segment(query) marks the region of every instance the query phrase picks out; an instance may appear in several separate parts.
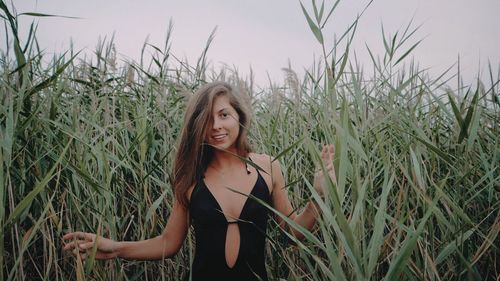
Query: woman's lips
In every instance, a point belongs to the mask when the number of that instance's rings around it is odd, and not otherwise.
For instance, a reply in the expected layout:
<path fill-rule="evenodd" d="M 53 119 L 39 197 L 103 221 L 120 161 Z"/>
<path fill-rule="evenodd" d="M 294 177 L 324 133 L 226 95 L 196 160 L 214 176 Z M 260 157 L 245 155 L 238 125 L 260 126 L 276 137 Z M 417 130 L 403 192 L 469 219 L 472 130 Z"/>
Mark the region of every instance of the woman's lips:
<path fill-rule="evenodd" d="M 222 134 L 218 135 L 213 135 L 212 137 L 214 140 L 219 141 L 223 140 L 227 135 L 228 134 Z"/>

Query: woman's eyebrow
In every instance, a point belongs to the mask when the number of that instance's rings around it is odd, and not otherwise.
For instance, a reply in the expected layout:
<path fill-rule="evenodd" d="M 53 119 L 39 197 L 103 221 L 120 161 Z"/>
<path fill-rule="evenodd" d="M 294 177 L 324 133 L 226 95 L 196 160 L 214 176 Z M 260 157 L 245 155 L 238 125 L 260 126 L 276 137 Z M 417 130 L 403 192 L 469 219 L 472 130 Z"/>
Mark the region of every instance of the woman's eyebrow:
<path fill-rule="evenodd" d="M 226 108 L 223 108 L 217 111 L 217 113 L 219 113 L 223 111 L 227 111 L 228 108 L 224 107 Z"/>

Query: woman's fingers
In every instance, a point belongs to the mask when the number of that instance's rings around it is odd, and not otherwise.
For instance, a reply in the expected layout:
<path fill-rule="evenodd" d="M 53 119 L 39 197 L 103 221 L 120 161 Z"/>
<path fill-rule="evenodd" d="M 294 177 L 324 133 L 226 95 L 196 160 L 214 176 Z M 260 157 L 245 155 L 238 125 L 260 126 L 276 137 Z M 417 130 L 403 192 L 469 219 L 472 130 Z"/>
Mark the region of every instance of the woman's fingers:
<path fill-rule="evenodd" d="M 92 241 L 81 240 L 77 240 L 69 243 L 64 246 L 64 250 L 69 251 L 75 256 L 81 255 L 79 256 L 83 259 L 85 259 L 88 255 L 88 251 L 94 247 L 94 242 Z"/>
<path fill-rule="evenodd" d="M 334 146 L 331 144 L 327 144 L 329 145 L 325 145 L 324 150 L 324 156 L 326 156 L 322 159 L 328 161 L 333 161 L 334 155 Z"/>
<path fill-rule="evenodd" d="M 336 177 L 335 172 L 333 161 L 334 161 L 335 153 L 335 149 L 333 145 L 331 144 L 324 144 L 321 153 L 321 162 L 323 163 L 319 163 L 316 167 L 315 174 L 314 172 L 315 178 L 318 178 L 318 185 L 323 185 L 325 184 L 324 179 L 320 181 L 320 179 L 324 177 L 324 174 L 326 174 L 334 181 L 336 181 Z"/>
<path fill-rule="evenodd" d="M 334 153 L 335 152 L 334 147 L 332 144 L 327 144 L 329 145 L 323 145 L 323 147 L 321 153 L 321 159 L 328 171 L 330 167 L 333 167 Z M 315 170 L 320 171 L 321 169 L 318 165 Z"/>
<path fill-rule="evenodd" d="M 95 234 L 82 232 L 72 232 L 64 235 L 62 240 L 72 240 L 65 244 L 66 245 L 62 248 L 67 251 L 71 251 L 75 256 L 86 252 L 90 248 L 92 248 L 95 242 Z"/>
<path fill-rule="evenodd" d="M 83 259 L 86 259 L 91 253 L 93 247 L 97 247 L 97 251 L 95 253 L 95 259 L 109 259 L 114 257 L 113 249 L 112 244 L 113 241 L 102 237 L 97 237 L 97 235 L 92 233 L 80 232 L 72 232 L 64 235 L 63 240 L 67 241 L 63 248 L 66 251 L 71 252 L 74 256 L 78 256 Z"/>
<path fill-rule="evenodd" d="M 81 249 L 85 250 L 86 252 L 88 249 L 92 249 L 94 246 L 94 242 L 88 242 L 84 243 L 80 245 Z"/>
<path fill-rule="evenodd" d="M 328 162 L 333 161 L 334 157 L 335 150 L 333 145 L 331 144 L 327 144 L 329 145 L 323 145 L 323 147 L 321 153 L 321 158 L 324 162 Z"/>
<path fill-rule="evenodd" d="M 75 248 L 79 248 L 81 244 L 85 243 L 86 242 L 88 241 L 80 240 L 74 240 L 76 241 L 72 241 L 66 244 L 63 249 L 66 250 L 73 250 Z"/>
<path fill-rule="evenodd" d="M 331 143 L 329 146 L 329 158 L 330 162 L 333 162 L 335 153 L 335 149 L 333 145 Z"/>
<path fill-rule="evenodd" d="M 321 156 L 322 160 L 325 160 L 326 157 L 328 152 L 328 148 L 327 145 L 323 145 L 323 150 L 322 148 Z"/>
<path fill-rule="evenodd" d="M 73 232 L 65 234 L 63 237 L 64 240 L 81 239 L 89 241 L 93 241 L 95 238 L 95 234 L 83 232 L 77 231 L 78 232 Z"/>
<path fill-rule="evenodd" d="M 66 246 L 65 249 L 66 251 L 70 251 L 74 256 L 78 256 L 79 254 L 81 256 L 86 253 L 86 250 L 78 245 L 81 245 L 77 243 L 73 243 L 69 246 L 71 247 Z M 83 244 L 83 242 L 80 243 Z"/>
<path fill-rule="evenodd" d="M 63 236 L 63 240 L 70 240 L 74 238 L 75 236 L 76 238 L 77 232 L 70 232 L 72 233 L 68 233 Z"/>
<path fill-rule="evenodd" d="M 72 251 L 72 253 L 75 257 L 80 256 L 81 259 L 84 260 L 85 260 L 88 255 L 86 252 L 77 251 L 76 249 Z"/>

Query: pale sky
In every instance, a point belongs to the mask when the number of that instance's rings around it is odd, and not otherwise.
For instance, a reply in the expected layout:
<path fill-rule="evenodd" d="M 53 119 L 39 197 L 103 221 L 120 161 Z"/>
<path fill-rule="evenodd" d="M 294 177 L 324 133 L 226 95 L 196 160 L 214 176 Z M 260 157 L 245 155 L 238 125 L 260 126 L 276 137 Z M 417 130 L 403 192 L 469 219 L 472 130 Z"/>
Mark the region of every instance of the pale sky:
<path fill-rule="evenodd" d="M 288 0 L 223 0 L 201 1 L 145 0 L 141 1 L 121 0 L 87 0 L 83 1 L 63 0 L 23 0 L 15 2 L 17 12 L 34 12 L 77 17 L 81 19 L 53 18 L 38 18 L 38 38 L 41 46 L 47 54 L 58 53 L 66 50 L 71 39 L 76 49 L 94 50 L 99 38 L 115 34 L 115 45 L 120 58 L 138 60 L 144 40 L 149 36 L 149 43 L 163 47 L 169 20 L 174 22 L 171 53 L 181 58 L 186 57 L 193 65 L 204 48 L 209 34 L 217 26 L 215 38 L 208 53 L 208 57 L 213 67 L 219 67 L 223 64 L 236 67 L 242 75 L 248 74 L 251 65 L 257 82 L 263 86 L 267 86 L 267 74 L 273 81 L 280 82 L 284 77 L 282 70 L 291 61 L 292 68 L 302 75 L 303 69 L 311 66 L 314 57 L 319 58 L 320 47 L 308 26 L 298 1 Z M 414 27 L 422 26 L 404 48 L 409 47 L 420 39 L 425 39 L 412 54 L 421 67 L 428 68 L 434 76 L 454 64 L 460 54 L 461 68 L 466 80 L 472 81 L 479 71 L 485 72 L 488 59 L 493 65 L 493 69 L 498 72 L 500 60 L 500 0 L 375 0 L 362 17 L 355 36 L 354 46 L 359 62 L 368 68 L 369 60 L 365 42 L 375 54 L 384 55 L 380 24 L 391 35 L 406 26 L 413 16 Z M 326 26 L 325 35 L 327 47 L 332 45 L 335 34 L 340 35 L 369 1 L 342 0 Z M 32 17 L 23 17 L 21 24 L 25 33 Z M 304 0 L 304 5 L 311 11 L 311 2 Z M 5 38 L 3 27 L 0 32 L 0 38 Z M 326 9 L 335 1 L 326 1 Z M 5 41 L 0 46 L 5 49 Z"/>

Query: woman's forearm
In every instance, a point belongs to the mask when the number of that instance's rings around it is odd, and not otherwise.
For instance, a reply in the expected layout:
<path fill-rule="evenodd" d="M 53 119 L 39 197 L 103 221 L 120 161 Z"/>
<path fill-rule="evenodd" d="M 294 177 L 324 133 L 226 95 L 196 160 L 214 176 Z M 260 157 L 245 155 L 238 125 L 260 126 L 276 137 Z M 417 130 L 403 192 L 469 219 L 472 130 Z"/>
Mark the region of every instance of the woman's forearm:
<path fill-rule="evenodd" d="M 129 241 L 118 242 L 116 249 L 117 256 L 125 259 L 146 260 L 157 260 L 174 256 L 182 246 L 188 231 L 188 216 L 187 209 L 176 203 L 172 209 L 172 213 L 162 234 L 156 237 L 149 239 L 140 241 L 128 242 Z"/>
<path fill-rule="evenodd" d="M 311 230 L 314 226 L 315 225 L 316 219 L 319 214 L 319 208 L 316 203 L 312 202 L 314 201 L 309 201 L 301 213 L 294 218 L 294 221 L 301 226 L 307 229 L 307 230 Z M 292 227 L 291 232 L 295 237 L 299 239 L 303 238 L 303 234 L 298 230 Z"/>
<path fill-rule="evenodd" d="M 173 249 L 170 245 L 170 248 L 165 235 L 160 235 L 150 239 L 139 241 L 123 241 L 117 242 L 116 250 L 117 257 L 134 260 L 157 260 L 165 258 L 169 258 L 177 253 L 178 249 Z"/>

